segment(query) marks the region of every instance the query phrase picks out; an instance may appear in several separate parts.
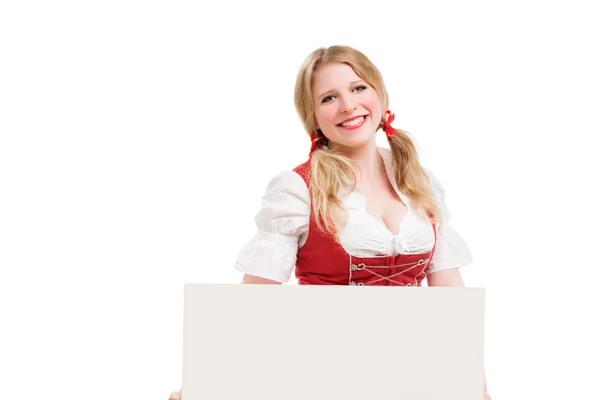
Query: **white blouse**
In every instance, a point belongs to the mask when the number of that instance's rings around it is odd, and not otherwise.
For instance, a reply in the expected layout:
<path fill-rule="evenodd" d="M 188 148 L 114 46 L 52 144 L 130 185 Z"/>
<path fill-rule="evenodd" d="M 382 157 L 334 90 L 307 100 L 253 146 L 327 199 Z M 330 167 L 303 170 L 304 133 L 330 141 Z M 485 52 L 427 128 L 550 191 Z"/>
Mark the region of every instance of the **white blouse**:
<path fill-rule="evenodd" d="M 441 231 L 438 227 L 436 242 L 430 222 L 419 216 L 411 206 L 409 198 L 398 190 L 393 173 L 392 154 L 389 149 L 378 147 L 379 152 L 385 164 L 387 175 L 396 192 L 407 207 L 408 211 L 396 233 L 390 232 L 383 222 L 378 220 L 366 212 L 365 198 L 358 185 L 353 192 L 344 191 L 339 193 L 348 213 L 347 225 L 340 235 L 340 243 L 347 253 L 357 257 L 370 257 L 386 254 L 420 254 L 430 251 L 435 244 L 434 255 L 426 271 L 427 274 L 450 268 L 459 268 L 474 260 L 465 242 L 456 231 L 448 225 L 450 214 L 445 204 L 445 195 L 441 184 L 431 172 L 426 170 L 431 182 L 432 193 L 441 211 Z M 235 267 L 244 273 L 284 283 L 289 281 L 295 266 L 297 250 L 303 246 L 307 239 L 310 215 L 310 195 L 305 181 L 295 171 L 283 171 L 272 179 L 262 200 L 262 209 L 254 218 L 259 231 L 240 251 Z"/>

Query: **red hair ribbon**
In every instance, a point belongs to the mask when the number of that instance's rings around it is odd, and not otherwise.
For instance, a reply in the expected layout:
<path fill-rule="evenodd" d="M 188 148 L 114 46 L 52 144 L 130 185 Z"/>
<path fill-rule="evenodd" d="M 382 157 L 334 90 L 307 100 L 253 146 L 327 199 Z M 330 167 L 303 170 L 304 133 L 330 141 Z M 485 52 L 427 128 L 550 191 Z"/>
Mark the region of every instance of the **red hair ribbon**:
<path fill-rule="evenodd" d="M 311 153 L 315 150 L 318 144 L 318 142 L 321 138 L 311 133 L 312 140 L 310 141 L 312 142 L 310 152 Z"/>
<path fill-rule="evenodd" d="M 321 147 L 322 145 L 323 144 L 319 144 L 318 141 L 325 138 L 326 137 L 314 135 L 311 131 L 310 135 L 312 139 L 311 142 L 312 142 L 309 154 L 309 159 L 312 159 L 312 155 L 315 150 L 317 147 L 317 146 Z"/>
<path fill-rule="evenodd" d="M 387 136 L 387 137 L 392 138 L 396 136 L 395 133 L 394 129 L 392 128 L 391 123 L 395 119 L 395 115 L 391 113 L 390 109 L 385 111 L 386 118 L 383 123 L 382 127 Z"/>

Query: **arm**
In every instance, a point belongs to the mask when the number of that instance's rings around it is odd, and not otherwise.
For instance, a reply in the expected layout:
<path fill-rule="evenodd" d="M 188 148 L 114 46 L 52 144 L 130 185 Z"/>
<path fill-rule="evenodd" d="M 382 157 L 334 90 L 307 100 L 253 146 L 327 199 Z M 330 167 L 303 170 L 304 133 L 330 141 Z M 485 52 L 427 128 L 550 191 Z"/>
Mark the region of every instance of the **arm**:
<path fill-rule="evenodd" d="M 465 286 L 458 268 L 451 268 L 429 274 L 427 277 L 428 286 L 449 287 L 465 287 Z M 487 383 L 486 378 L 484 372 L 484 400 L 491 400 L 491 398 L 487 392 Z"/>
<path fill-rule="evenodd" d="M 463 287 L 465 286 L 458 268 L 450 268 L 439 271 L 427 275 L 427 280 L 428 286 Z"/>
<path fill-rule="evenodd" d="M 245 274 L 244 275 L 242 279 L 241 284 L 280 284 L 282 283 L 276 281 L 251 275 Z"/>

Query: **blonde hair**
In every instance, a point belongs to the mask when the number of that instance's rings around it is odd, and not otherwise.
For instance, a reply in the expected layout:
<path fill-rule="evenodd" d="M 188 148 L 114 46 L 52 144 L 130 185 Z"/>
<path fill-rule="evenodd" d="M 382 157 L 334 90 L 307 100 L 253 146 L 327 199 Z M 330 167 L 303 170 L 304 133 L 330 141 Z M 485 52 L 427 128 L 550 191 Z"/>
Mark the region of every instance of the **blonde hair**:
<path fill-rule="evenodd" d="M 310 169 L 310 195 L 312 211 L 319 228 L 333 234 L 337 241 L 347 221 L 347 216 L 337 192 L 343 188 L 355 188 L 359 170 L 356 164 L 347 157 L 330 149 L 316 148 L 313 154 Z M 359 77 L 373 87 L 378 96 L 382 108 L 381 113 L 383 117 L 389 105 L 388 94 L 381 73 L 367 57 L 358 50 L 345 46 L 333 46 L 326 48 L 320 48 L 312 52 L 305 60 L 298 73 L 295 88 L 295 106 L 305 128 L 308 133 L 321 138 L 320 142 L 326 142 L 326 138 L 318 131 L 314 112 L 315 108 L 313 100 L 313 85 L 315 73 L 320 66 L 335 63 L 341 63 L 349 65 Z M 429 180 L 418 159 L 417 151 L 407 132 L 399 129 L 394 129 L 396 136 L 388 139 L 393 157 L 393 168 L 398 189 L 410 198 L 412 205 L 423 218 L 430 216 L 436 220 L 440 220 L 440 211 L 433 200 L 429 187 Z"/>

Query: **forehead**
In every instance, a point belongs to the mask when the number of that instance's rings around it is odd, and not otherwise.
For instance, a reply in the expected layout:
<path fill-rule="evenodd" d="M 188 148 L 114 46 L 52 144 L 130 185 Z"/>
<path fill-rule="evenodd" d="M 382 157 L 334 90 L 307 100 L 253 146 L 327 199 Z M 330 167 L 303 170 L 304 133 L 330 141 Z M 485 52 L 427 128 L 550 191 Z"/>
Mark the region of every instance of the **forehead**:
<path fill-rule="evenodd" d="M 319 66 L 315 72 L 315 75 L 313 83 L 313 90 L 316 94 L 335 89 L 347 88 L 350 82 L 362 80 L 348 64 L 334 63 L 325 65 Z"/>

